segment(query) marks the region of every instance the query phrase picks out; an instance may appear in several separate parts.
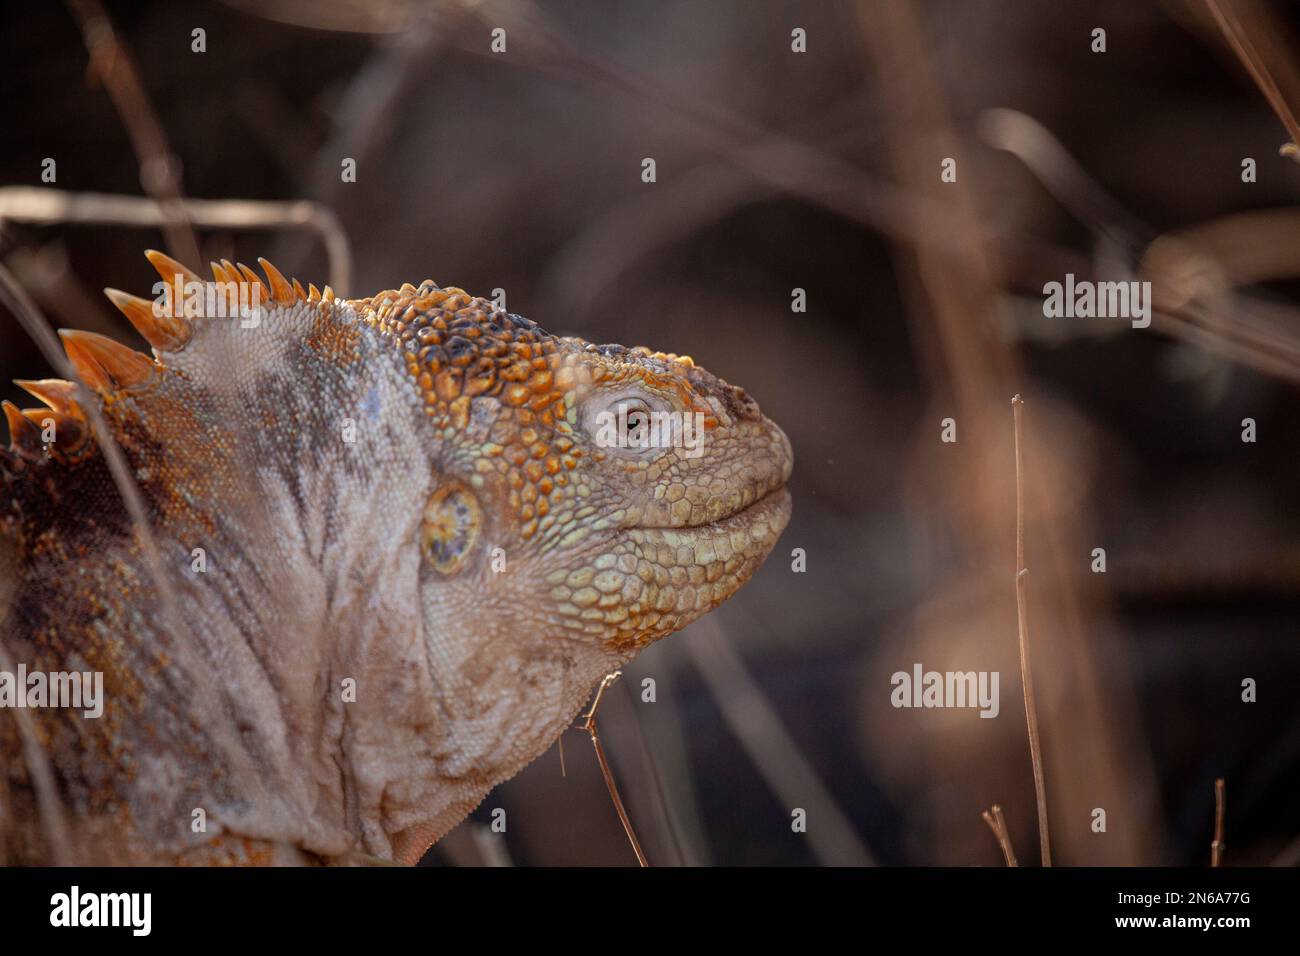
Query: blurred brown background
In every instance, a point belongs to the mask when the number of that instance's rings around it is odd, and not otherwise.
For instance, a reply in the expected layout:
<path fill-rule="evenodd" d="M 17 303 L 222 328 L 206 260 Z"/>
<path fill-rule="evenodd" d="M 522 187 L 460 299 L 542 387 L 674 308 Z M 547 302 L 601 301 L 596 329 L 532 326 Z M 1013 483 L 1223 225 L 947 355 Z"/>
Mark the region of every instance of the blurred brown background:
<path fill-rule="evenodd" d="M 1216 776 L 1227 778 L 1227 864 L 1300 863 L 1300 516 L 1300 302 L 1300 167 L 1277 152 L 1289 136 L 1200 3 L 883 2 L 311 2 L 75 3 L 4 11 L 0 185 L 139 196 L 174 183 L 186 198 L 312 201 L 335 213 L 353 255 L 350 295 L 430 278 L 480 294 L 506 289 L 509 307 L 554 331 L 684 353 L 753 394 L 795 444 L 794 521 L 754 583 L 712 616 L 642 654 L 602 705 L 600 729 L 651 864 L 1002 864 L 980 810 L 1002 804 L 1021 863 L 1037 863 L 1034 799 L 1017 659 L 1011 394 L 1025 395 L 1029 623 L 1055 858 L 1061 864 L 1204 864 L 1209 858 Z M 563 775 L 555 749 L 492 795 L 468 823 L 431 852 L 428 863 L 634 864 L 584 734 L 567 734 Z M 0 191 L 0 254 L 54 323 L 136 337 L 97 290 L 108 284 L 141 293 L 155 280 L 140 250 L 169 245 L 158 228 L 6 220 Z M 1041 286 L 1065 275 L 1152 278 L 1162 310 L 1146 331 L 1120 320 L 1043 318 Z M 982 721 L 973 710 L 893 710 L 889 675 L 919 662 L 934 670 L 999 670 L 1001 715 Z M 202 258 L 267 258 L 307 282 L 331 280 L 319 238 L 297 229 L 198 228 Z M 1222 6 L 1268 39 L 1285 96 L 1296 54 L 1294 7 Z M 86 48 L 104 49 L 104 14 L 139 74 L 144 103 L 115 100 Z M 35 347 L 9 314 L 0 314 L 0 380 L 49 374 Z M 1168 237 L 1207 223 L 1224 226 L 1197 245 Z M 508 811 L 504 837 L 486 830 L 494 807 Z M 1222 219 L 1254 210 L 1279 210 L 1277 221 Z M 958 442 L 940 443 L 940 420 L 956 419 Z M 808 811 L 808 833 L 791 832 L 792 808 Z M 956 158 L 957 183 L 940 182 L 942 158 Z M 43 158 L 57 160 L 57 183 L 40 182 Z M 151 142 L 175 161 L 143 166 Z M 1258 703 L 1240 701 L 1245 677 L 1258 681 Z M 340 181 L 342 158 L 357 160 L 356 183 Z M 791 312 L 792 289 L 807 290 L 807 313 Z M 792 548 L 806 549 L 807 572 L 791 572 Z M 644 157 L 656 159 L 657 183 L 640 181 Z M 1257 420 L 1258 442 L 1240 441 L 1245 417 Z M 1096 547 L 1106 549 L 1107 573 L 1089 571 Z M 1244 157 L 1257 160 L 1257 182 L 1241 181 Z M 1107 832 L 1092 832 L 1093 808 L 1107 810 Z M 806 30 L 807 53 L 791 51 L 793 29 Z M 206 53 L 191 52 L 193 29 L 206 30 Z M 644 678 L 656 681 L 656 702 L 640 700 Z M 491 52 L 496 27 L 506 30 L 506 52 Z M 1097 27 L 1106 30 L 1106 53 L 1091 52 Z"/>

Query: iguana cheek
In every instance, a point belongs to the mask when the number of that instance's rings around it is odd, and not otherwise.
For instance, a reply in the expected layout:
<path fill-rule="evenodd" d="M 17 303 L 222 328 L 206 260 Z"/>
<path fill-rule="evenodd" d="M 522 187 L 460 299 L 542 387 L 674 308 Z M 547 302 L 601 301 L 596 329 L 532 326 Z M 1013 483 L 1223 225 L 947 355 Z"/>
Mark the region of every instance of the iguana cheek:
<path fill-rule="evenodd" d="M 475 495 L 459 483 L 441 486 L 431 495 L 424 509 L 421 530 L 421 545 L 424 556 L 439 573 L 449 575 L 459 570 L 477 542 L 482 525 L 481 508 Z"/>

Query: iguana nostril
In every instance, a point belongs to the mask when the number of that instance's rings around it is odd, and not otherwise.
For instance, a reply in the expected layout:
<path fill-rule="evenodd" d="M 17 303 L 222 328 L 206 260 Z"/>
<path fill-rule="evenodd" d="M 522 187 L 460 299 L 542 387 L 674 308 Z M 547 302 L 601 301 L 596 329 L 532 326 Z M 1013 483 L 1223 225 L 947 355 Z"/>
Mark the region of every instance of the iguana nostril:
<path fill-rule="evenodd" d="M 450 363 L 456 365 L 467 364 L 474 352 L 474 345 L 466 337 L 455 335 L 448 338 L 444 346 Z"/>
<path fill-rule="evenodd" d="M 742 387 L 732 386 L 732 390 L 735 402 L 740 411 L 738 417 L 744 420 L 758 420 L 762 417 L 757 403 Z"/>

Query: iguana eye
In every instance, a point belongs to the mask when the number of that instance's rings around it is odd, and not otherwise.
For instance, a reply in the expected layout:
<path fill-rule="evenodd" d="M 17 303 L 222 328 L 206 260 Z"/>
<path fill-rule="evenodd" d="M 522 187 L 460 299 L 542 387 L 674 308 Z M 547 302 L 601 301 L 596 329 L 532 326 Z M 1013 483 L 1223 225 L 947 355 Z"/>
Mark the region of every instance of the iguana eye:
<path fill-rule="evenodd" d="M 586 427 L 598 447 L 625 457 L 652 457 L 662 453 L 666 445 L 656 426 L 666 409 L 658 409 L 642 396 L 625 394 L 606 399 L 592 406 L 584 417 Z"/>
<path fill-rule="evenodd" d="M 619 413 L 623 423 L 623 431 L 629 447 L 644 447 L 650 438 L 651 415 L 650 410 L 644 403 L 637 401 L 620 403 Z"/>

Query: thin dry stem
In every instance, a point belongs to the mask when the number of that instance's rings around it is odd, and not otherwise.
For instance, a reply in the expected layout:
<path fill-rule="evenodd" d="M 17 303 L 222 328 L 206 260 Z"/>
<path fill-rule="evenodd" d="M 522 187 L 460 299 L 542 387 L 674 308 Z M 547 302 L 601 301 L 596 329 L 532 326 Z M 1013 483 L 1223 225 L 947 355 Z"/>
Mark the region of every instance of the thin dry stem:
<path fill-rule="evenodd" d="M 87 417 L 106 464 L 134 524 L 142 553 L 160 594 L 173 634 L 184 633 L 185 626 L 175 594 L 165 574 L 163 562 L 149 523 L 144 500 L 123 453 L 108 427 L 99 405 L 74 365 L 65 357 L 48 325 L 16 279 L 0 264 L 0 300 L 14 315 L 38 347 L 43 356 L 59 375 L 76 386 L 79 403 Z"/>
<path fill-rule="evenodd" d="M 176 208 L 142 197 L 92 193 L 80 193 L 40 187 L 0 187 L 0 218 L 37 225 L 66 223 L 105 224 L 157 228 L 172 222 L 178 208 L 186 215 L 187 221 L 199 227 L 236 230 L 289 228 L 310 230 L 319 236 L 329 261 L 329 282 L 338 295 L 348 295 L 352 266 L 352 257 L 348 239 L 332 210 L 311 201 L 181 200 Z M 192 267 L 201 263 L 187 262 Z"/>
<path fill-rule="evenodd" d="M 759 683 L 754 679 L 714 614 L 693 624 L 691 638 L 677 645 L 688 655 L 717 702 L 725 722 L 781 805 L 790 808 L 801 807 L 807 811 L 807 818 L 818 822 L 805 831 L 814 855 L 826 866 L 871 866 L 875 861 L 868 847 L 861 840 L 848 817 L 790 733 Z"/>
<path fill-rule="evenodd" d="M 156 585 L 171 632 L 176 635 L 184 633 L 186 626 L 149 523 L 143 498 L 121 449 L 114 439 L 100 408 L 74 365 L 65 357 L 48 325 L 16 279 L 0 264 L 0 300 L 15 316 L 56 372 L 76 386 L 79 402 L 91 425 L 91 430 L 136 531 L 137 540 L 147 568 Z M 67 857 L 67 849 L 54 844 L 56 863 Z M 42 787 L 37 780 L 38 795 Z"/>
<path fill-rule="evenodd" d="M 1015 442 L 1016 502 L 1016 589 L 1020 667 L 1036 796 L 1042 866 L 1051 867 L 1051 858 L 1044 775 L 1028 646 L 1027 597 L 1027 572 L 1024 559 L 1024 507 L 1022 398 L 1018 394 L 1012 398 Z"/>
<path fill-rule="evenodd" d="M 596 713 L 605 692 L 621 675 L 622 671 L 616 671 L 603 678 L 590 709 L 577 729 L 585 731 L 590 735 L 602 774 L 616 811 L 640 866 L 645 868 L 649 865 L 625 809 L 611 771 L 599 735 L 596 722 Z"/>
<path fill-rule="evenodd" d="M 982 817 L 994 835 L 1003 854 L 1005 862 L 1008 867 L 1019 867 L 1011 842 L 1009 832 L 1000 805 L 994 804 L 990 810 L 982 811 Z"/>
<path fill-rule="evenodd" d="M 1300 141 L 1300 125 L 1265 60 L 1257 48 L 1249 30 L 1238 18 L 1235 12 L 1230 11 L 1216 0 L 1205 0 L 1206 5 L 1225 38 L 1285 128 L 1291 140 L 1278 151 L 1300 163 L 1300 152 L 1296 148 Z"/>
<path fill-rule="evenodd" d="M 183 206 L 178 159 L 171 149 L 159 118 L 150 101 L 133 58 L 118 37 L 106 12 L 98 0 L 68 0 L 68 6 L 80 26 L 92 69 L 103 83 L 127 131 L 139 163 L 141 184 L 145 191 L 169 213 L 163 228 L 170 251 L 181 261 L 194 265 L 201 262 L 198 244 Z"/>
<path fill-rule="evenodd" d="M 1206 238 L 1200 227 L 1164 236 L 1123 209 L 1101 186 L 1087 176 L 1077 162 L 1044 126 L 1025 114 L 1010 110 L 987 110 L 980 119 L 981 135 L 990 145 L 1014 154 L 1066 210 L 1095 232 L 1112 236 L 1126 245 L 1148 248 L 1143 264 L 1144 275 L 1155 265 L 1163 269 L 1153 277 L 1160 294 L 1153 304 L 1153 329 L 1192 343 L 1202 349 L 1291 382 L 1300 382 L 1300 364 L 1293 322 L 1255 318 L 1262 304 L 1234 288 L 1259 279 L 1289 277 L 1295 273 L 1286 271 L 1287 253 L 1275 248 L 1286 243 L 1260 236 L 1259 222 L 1251 221 L 1249 231 L 1234 228 L 1245 220 L 1239 214 L 1222 221 L 1235 229 L 1231 236 L 1214 221 L 1206 225 L 1227 253 L 1213 256 L 1216 269 L 1236 268 L 1240 273 L 1223 276 L 1235 293 L 1231 315 L 1202 301 L 1188 301 L 1185 292 L 1171 300 L 1171 287 L 1177 288 L 1172 267 L 1188 264 L 1186 250 L 1194 239 Z M 1053 266 L 1052 274 L 1066 272 L 1090 276 L 1094 267 L 1086 260 L 1063 258 Z M 1024 274 L 1019 281 L 1036 290 L 1040 285 Z M 1293 223 L 1272 222 L 1280 234 Z M 1172 263 L 1168 252 L 1184 250 Z M 1281 218 L 1285 211 L 1269 214 Z"/>
<path fill-rule="evenodd" d="M 1222 856 L 1225 848 L 1224 837 L 1226 794 L 1226 784 L 1224 778 L 1217 778 L 1214 785 L 1215 789 L 1215 815 L 1214 838 L 1211 847 L 1211 867 L 1220 867 L 1222 860 Z"/>
<path fill-rule="evenodd" d="M 33 717 L 23 708 L 13 708 L 13 714 L 17 723 L 23 756 L 36 800 L 41 825 L 50 848 L 52 862 L 57 866 L 71 866 L 74 862 L 71 836 L 49 758 L 41 745 Z M 0 640 L 0 668 L 10 673 L 16 673 L 17 666 Z"/>

